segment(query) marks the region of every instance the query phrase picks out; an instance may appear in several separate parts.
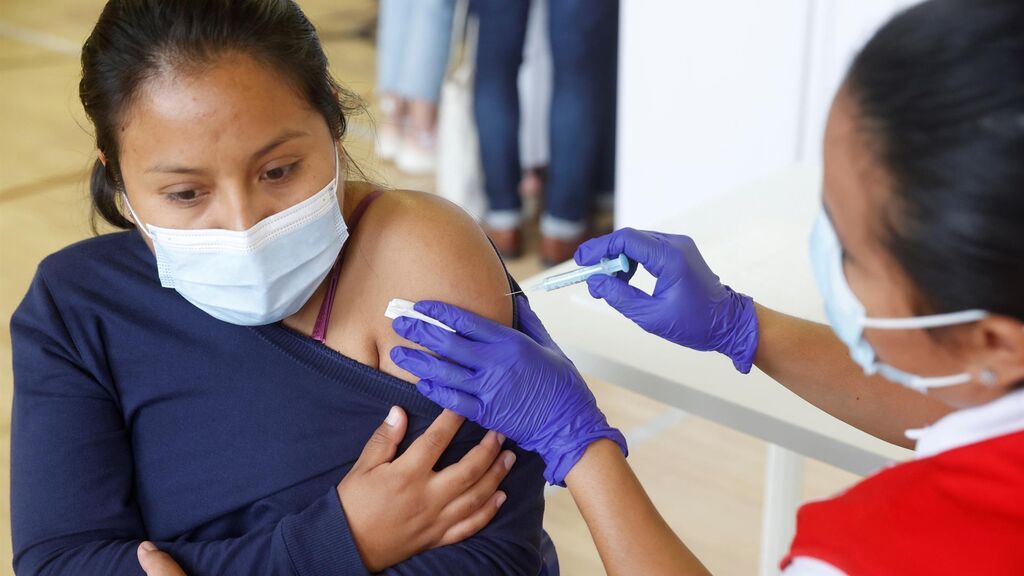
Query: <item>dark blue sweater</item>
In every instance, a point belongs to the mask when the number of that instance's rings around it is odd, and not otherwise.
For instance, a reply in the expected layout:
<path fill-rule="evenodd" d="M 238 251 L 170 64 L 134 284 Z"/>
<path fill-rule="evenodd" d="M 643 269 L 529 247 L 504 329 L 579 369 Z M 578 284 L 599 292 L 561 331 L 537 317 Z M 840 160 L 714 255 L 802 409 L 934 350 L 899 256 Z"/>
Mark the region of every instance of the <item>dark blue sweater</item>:
<path fill-rule="evenodd" d="M 366 573 L 356 550 L 335 487 L 356 460 L 368 438 L 394 404 L 403 406 L 411 417 L 404 449 L 441 411 L 403 381 L 359 363 L 280 325 L 241 327 L 217 321 L 159 283 L 154 258 L 135 231 L 100 236 L 74 245 L 46 258 L 11 322 L 15 384 L 12 424 L 11 486 L 14 565 L 20 574 L 114 575 L 142 573 L 135 555 L 140 540 L 150 539 L 177 559 L 191 576 L 234 574 L 342 575 Z M 542 461 L 514 447 L 518 461 L 502 485 L 509 499 L 492 523 L 474 537 L 459 544 L 428 551 L 388 570 L 394 574 L 538 574 L 543 510 Z M 467 421 L 442 460 L 442 466 L 457 460 L 481 439 L 484 430 Z"/>

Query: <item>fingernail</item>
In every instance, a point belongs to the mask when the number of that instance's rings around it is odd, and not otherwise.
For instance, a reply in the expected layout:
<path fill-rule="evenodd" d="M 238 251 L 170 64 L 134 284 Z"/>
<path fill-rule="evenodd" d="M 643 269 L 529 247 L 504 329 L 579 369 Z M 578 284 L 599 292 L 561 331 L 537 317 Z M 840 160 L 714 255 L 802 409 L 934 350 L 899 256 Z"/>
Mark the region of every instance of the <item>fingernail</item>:
<path fill-rule="evenodd" d="M 157 550 L 157 548 L 152 542 L 148 541 L 141 542 L 140 548 L 146 552 L 151 552 Z"/>
<path fill-rule="evenodd" d="M 397 406 L 393 406 L 390 410 L 387 417 L 385 421 L 388 425 L 393 427 L 398 423 L 400 416 Z"/>
<path fill-rule="evenodd" d="M 425 381 L 422 380 L 416 384 L 416 387 L 419 392 L 424 395 L 429 395 L 433 389 L 432 385 Z"/>
<path fill-rule="evenodd" d="M 499 445 L 503 445 L 504 441 L 505 441 L 506 437 L 504 434 L 498 433 L 497 438 Z"/>
<path fill-rule="evenodd" d="M 516 455 L 512 452 L 507 452 L 503 458 L 503 463 L 506 468 L 506 470 L 510 470 L 514 463 L 516 459 Z"/>
<path fill-rule="evenodd" d="M 496 508 L 500 508 L 506 500 L 507 496 L 504 492 L 500 492 L 497 496 L 496 501 Z"/>

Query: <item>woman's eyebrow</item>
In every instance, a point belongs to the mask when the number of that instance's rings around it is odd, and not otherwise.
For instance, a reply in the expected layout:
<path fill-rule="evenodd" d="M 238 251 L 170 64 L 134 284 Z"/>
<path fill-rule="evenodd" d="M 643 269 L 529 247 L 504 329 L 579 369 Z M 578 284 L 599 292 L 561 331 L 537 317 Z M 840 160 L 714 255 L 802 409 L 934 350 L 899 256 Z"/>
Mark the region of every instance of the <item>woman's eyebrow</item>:
<path fill-rule="evenodd" d="M 290 140 L 303 137 L 307 137 L 311 134 L 302 130 L 290 130 L 283 133 L 279 136 L 265 145 L 252 155 L 252 159 L 256 159 L 272 151 L 273 149 Z"/>
<path fill-rule="evenodd" d="M 290 130 L 283 133 L 269 142 L 258 150 L 252 156 L 253 160 L 265 155 L 286 142 L 298 138 L 310 136 L 308 132 L 301 130 Z M 160 172 L 161 173 L 191 174 L 193 175 L 205 173 L 205 170 L 201 168 L 170 164 L 158 164 L 147 169 L 146 173 Z"/>

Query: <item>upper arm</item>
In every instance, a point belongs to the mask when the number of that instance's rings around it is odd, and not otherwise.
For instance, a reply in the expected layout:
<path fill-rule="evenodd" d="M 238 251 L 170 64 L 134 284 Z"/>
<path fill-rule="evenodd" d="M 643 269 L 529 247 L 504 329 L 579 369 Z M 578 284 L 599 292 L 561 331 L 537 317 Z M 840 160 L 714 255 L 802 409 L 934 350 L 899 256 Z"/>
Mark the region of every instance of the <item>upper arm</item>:
<path fill-rule="evenodd" d="M 64 324 L 56 304 L 40 272 L 11 322 L 14 380 L 11 443 L 11 518 L 16 567 L 32 574 L 43 568 L 74 571 L 63 551 L 82 546 L 131 546 L 130 541 L 143 536 L 144 530 L 133 499 L 133 463 L 128 435 L 119 407 L 109 391 L 83 363 Z M 109 566 L 113 572 L 123 573 L 123 567 Z"/>
<path fill-rule="evenodd" d="M 391 361 L 389 354 L 391 347 L 410 344 L 392 331 L 390 321 L 382 315 L 388 302 L 394 298 L 416 301 L 428 299 L 448 302 L 507 325 L 512 323 L 512 302 L 508 278 L 500 259 L 481 228 L 470 216 L 446 200 L 424 193 L 397 191 L 385 194 L 378 202 L 389 203 L 368 212 L 360 226 L 359 235 L 363 245 L 356 248 L 357 266 L 368 276 L 373 292 L 365 300 L 370 303 L 366 320 L 378 328 L 375 330 L 381 370 L 407 380 L 413 379 Z"/>
<path fill-rule="evenodd" d="M 365 322 L 374 325 L 381 370 L 412 382 L 416 379 L 393 364 L 389 354 L 391 347 L 413 345 L 395 334 L 383 312 L 392 298 L 416 301 L 427 299 L 445 301 L 510 326 L 513 314 L 509 282 L 502 262 L 479 225 L 461 209 L 436 196 L 412 192 L 395 191 L 386 193 L 363 217 L 348 256 L 372 288 L 372 294 L 358 295 L 367 304 Z M 511 503 L 502 507 L 495 518 L 475 536 L 454 545 L 429 550 L 385 571 L 389 574 L 522 574 L 532 576 L 539 572 L 543 509 L 543 463 L 539 457 L 507 441 L 505 447 L 516 452 L 517 461 L 501 485 Z M 456 462 L 479 441 L 484 432 L 475 424 L 466 423 L 437 465 L 441 468 Z"/>

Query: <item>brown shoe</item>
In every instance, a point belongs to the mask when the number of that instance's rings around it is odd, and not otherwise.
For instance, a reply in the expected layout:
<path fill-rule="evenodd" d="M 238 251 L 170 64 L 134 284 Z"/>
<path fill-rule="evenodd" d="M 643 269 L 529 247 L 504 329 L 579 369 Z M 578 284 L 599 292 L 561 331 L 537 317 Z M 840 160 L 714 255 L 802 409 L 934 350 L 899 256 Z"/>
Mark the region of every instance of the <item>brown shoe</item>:
<path fill-rule="evenodd" d="M 579 245 L 585 240 L 586 235 L 581 235 L 577 237 L 569 240 L 544 236 L 542 236 L 539 249 L 542 262 L 546 267 L 550 267 L 571 259 Z"/>
<path fill-rule="evenodd" d="M 511 228 L 498 230 L 494 229 L 489 229 L 487 233 L 499 253 L 503 258 L 510 259 L 519 258 L 522 254 L 522 233 L 520 228 Z"/>

